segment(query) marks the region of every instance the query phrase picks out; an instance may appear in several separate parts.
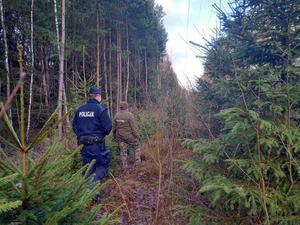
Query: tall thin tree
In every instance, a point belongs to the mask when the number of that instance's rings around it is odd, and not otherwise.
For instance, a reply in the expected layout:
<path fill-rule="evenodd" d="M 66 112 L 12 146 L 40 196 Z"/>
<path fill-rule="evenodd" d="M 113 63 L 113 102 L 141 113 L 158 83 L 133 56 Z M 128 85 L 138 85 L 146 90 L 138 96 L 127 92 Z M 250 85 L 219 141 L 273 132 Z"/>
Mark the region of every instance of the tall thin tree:
<path fill-rule="evenodd" d="M 105 81 L 105 98 L 107 102 L 108 108 L 108 109 L 110 108 L 110 103 L 108 97 L 108 82 L 107 69 L 107 65 L 106 48 L 106 36 L 104 32 L 103 41 L 103 70 Z M 108 110 L 108 111 L 111 117 L 111 115 L 110 110 L 109 110 Z M 105 20 L 104 23 L 105 25 Z M 104 28 L 105 30 L 105 27 Z"/>
<path fill-rule="evenodd" d="M 57 2 L 56 0 L 53 0 L 54 6 L 55 23 L 56 32 L 57 44 L 58 54 L 60 58 L 60 39 L 59 28 L 58 17 Z"/>
<path fill-rule="evenodd" d="M 136 70 L 134 70 L 134 107 L 138 106 L 137 105 L 137 78 L 139 71 L 140 67 L 139 69 L 139 61 L 138 54 L 135 54 L 135 62 L 137 63 L 135 63 L 138 69 Z"/>
<path fill-rule="evenodd" d="M 5 20 L 4 11 L 3 2 L 4 1 L 0 0 L 0 7 L 1 21 L 3 36 L 5 56 L 5 60 L 6 78 L 7 94 L 7 98 L 9 97 L 10 93 L 10 71 L 9 67 L 8 52 L 7 34 L 6 28 L 5 25 Z M 9 114 L 11 118 L 11 111 L 9 108 Z"/>
<path fill-rule="evenodd" d="M 57 4 L 56 0 L 53 0 L 54 4 L 55 23 L 56 31 L 57 42 L 57 46 L 59 58 L 61 57 L 61 47 L 62 43 L 60 43 L 60 36 L 59 32 L 58 15 Z M 62 114 L 63 112 L 63 108 L 65 112 L 69 112 L 68 111 L 67 103 L 66 90 L 64 82 L 64 74 L 63 76 L 63 80 L 62 87 L 63 91 L 62 96 L 64 104 L 62 102 Z M 67 127 L 71 127 L 70 122 L 69 116 L 67 114 L 66 119 L 66 121 Z M 63 62 L 64 64 L 64 59 Z M 65 34 L 64 35 L 65 37 Z"/>
<path fill-rule="evenodd" d="M 117 28 L 119 27 L 117 24 L 116 34 L 117 38 L 116 43 L 116 63 L 117 87 L 117 97 L 116 102 L 117 100 L 116 109 L 117 113 L 119 110 L 119 106 L 122 96 L 122 87 L 121 70 L 121 64 L 122 66 L 121 57 L 121 39 L 120 30 Z"/>
<path fill-rule="evenodd" d="M 46 112 L 48 112 L 49 108 L 49 100 L 48 87 L 47 82 L 48 84 L 47 75 L 46 66 L 45 66 L 47 63 L 45 59 L 45 55 L 43 47 L 42 47 L 40 51 L 42 53 L 40 53 L 41 55 L 40 60 L 41 68 L 42 82 L 44 90 L 45 100 Z"/>
<path fill-rule="evenodd" d="M 129 87 L 130 71 L 130 61 L 129 44 L 129 36 L 128 25 L 128 21 L 126 21 L 126 67 L 127 77 L 126 81 L 125 96 L 125 101 L 128 101 L 128 93 Z"/>
<path fill-rule="evenodd" d="M 109 94 L 110 98 L 109 96 L 110 104 L 110 115 L 113 116 L 113 100 L 112 83 L 112 39 L 111 30 L 109 33 L 109 47 L 110 45 L 109 50 L 109 88 L 110 96 Z"/>
<path fill-rule="evenodd" d="M 83 46 L 82 51 L 82 67 L 84 86 L 83 84 L 84 92 L 85 100 L 86 102 L 88 98 L 87 93 L 87 81 L 86 76 L 85 61 L 85 55 L 86 53 L 85 46 Z"/>
<path fill-rule="evenodd" d="M 97 44 L 96 61 L 96 86 L 99 87 L 100 85 L 100 28 L 99 13 L 97 9 L 96 29 L 96 37 L 97 41 L 96 39 Z"/>
<path fill-rule="evenodd" d="M 144 55 L 145 71 L 145 89 L 146 95 L 148 98 L 148 70 L 147 55 L 147 51 L 146 47 L 144 51 Z"/>
<path fill-rule="evenodd" d="M 32 100 L 33 96 L 32 95 L 33 84 L 34 68 L 34 51 L 33 34 L 34 36 L 33 29 L 33 18 L 34 4 L 34 0 L 32 0 L 31 3 L 31 23 L 30 27 L 31 33 L 31 46 L 30 44 L 31 52 L 31 73 L 30 84 L 29 97 L 28 114 L 27 128 L 26 133 L 26 138 L 28 141 L 30 127 L 31 125 L 31 116 Z"/>
<path fill-rule="evenodd" d="M 120 97 L 119 95 L 119 100 L 122 101 L 123 99 L 123 91 L 121 90 L 123 90 L 122 86 L 123 88 L 122 75 L 122 43 L 121 28 L 119 31 L 119 55 L 118 53 L 119 58 L 118 63 L 119 61 L 119 93 Z"/>
<path fill-rule="evenodd" d="M 65 41 L 65 0 L 62 0 L 61 5 L 61 43 L 60 48 L 59 67 L 59 81 L 58 100 L 58 119 L 61 120 L 62 118 L 63 108 L 63 104 L 64 84 L 64 61 Z M 63 133 L 62 124 L 61 122 L 59 125 L 59 137 L 62 138 Z"/>

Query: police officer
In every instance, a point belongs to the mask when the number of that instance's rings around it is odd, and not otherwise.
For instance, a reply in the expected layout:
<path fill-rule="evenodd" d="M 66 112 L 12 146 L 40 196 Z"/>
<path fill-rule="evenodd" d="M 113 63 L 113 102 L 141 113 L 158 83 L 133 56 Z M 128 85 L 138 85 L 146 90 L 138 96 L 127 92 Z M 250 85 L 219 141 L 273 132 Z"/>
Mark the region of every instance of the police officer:
<path fill-rule="evenodd" d="M 76 110 L 73 122 L 73 130 L 77 136 L 78 144 L 83 144 L 83 148 L 81 149 L 81 153 L 83 164 L 87 164 L 94 160 L 96 161 L 91 170 L 89 174 L 94 174 L 94 181 L 99 181 L 107 175 L 110 164 L 111 158 L 111 153 L 109 149 L 105 146 L 105 136 L 109 134 L 112 128 L 112 123 L 110 119 L 106 108 L 105 108 L 100 104 L 101 100 L 101 90 L 92 86 L 88 91 L 89 99 L 87 103 L 81 106 Z"/>
<path fill-rule="evenodd" d="M 134 117 L 132 113 L 128 111 L 128 106 L 127 102 L 121 102 L 120 105 L 120 111 L 116 114 L 114 118 L 113 135 L 116 140 L 117 140 L 119 145 L 122 164 L 122 168 L 125 169 L 128 167 L 128 160 L 127 162 L 128 155 L 127 150 L 127 146 L 133 146 L 135 150 L 135 163 L 136 165 L 141 164 L 141 148 L 139 138 L 137 131 L 136 123 Z"/>

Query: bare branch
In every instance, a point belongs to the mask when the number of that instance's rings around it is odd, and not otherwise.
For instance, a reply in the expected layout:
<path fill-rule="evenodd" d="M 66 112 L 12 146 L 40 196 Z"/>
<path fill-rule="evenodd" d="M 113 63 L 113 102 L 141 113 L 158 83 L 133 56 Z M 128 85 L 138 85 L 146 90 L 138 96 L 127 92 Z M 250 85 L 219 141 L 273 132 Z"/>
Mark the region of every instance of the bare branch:
<path fill-rule="evenodd" d="M 11 105 L 13 100 L 17 93 L 20 88 L 24 82 L 25 77 L 26 75 L 25 73 L 21 73 L 20 76 L 20 78 L 17 84 L 10 95 L 6 101 L 4 105 L 1 109 L 0 113 L 0 117 L 1 119 L 3 115 L 7 112 Z"/>

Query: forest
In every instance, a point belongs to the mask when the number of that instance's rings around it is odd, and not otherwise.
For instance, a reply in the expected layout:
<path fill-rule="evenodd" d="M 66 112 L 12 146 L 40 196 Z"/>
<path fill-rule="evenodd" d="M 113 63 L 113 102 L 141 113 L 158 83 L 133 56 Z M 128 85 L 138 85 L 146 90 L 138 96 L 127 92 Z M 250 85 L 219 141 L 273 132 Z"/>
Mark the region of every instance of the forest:
<path fill-rule="evenodd" d="M 205 44 L 193 37 L 185 42 L 203 62 L 204 72 L 189 89 L 180 85 L 167 48 L 168 33 L 164 23 L 165 12 L 163 7 L 152 0 L 0 0 L 0 172 L 0 224 L 87 225 L 91 224 L 156 225 L 300 225 L 300 0 L 229 0 L 227 10 L 215 4 L 211 6 L 217 13 L 220 25 L 210 39 L 205 39 Z M 106 136 L 104 144 L 112 155 L 108 173 L 100 182 L 95 182 L 90 174 L 97 162 L 84 163 L 82 159 L 85 144 L 78 143 L 79 138 L 72 129 L 72 123 L 79 106 L 89 101 L 91 87 L 97 87 L 101 92 L 101 106 L 111 119 L 114 130 L 118 120 L 113 119 L 122 111 L 122 103 L 127 102 L 136 122 L 137 135 L 141 146 L 141 165 L 134 164 L 134 148 L 128 148 L 130 168 L 123 169 L 120 142 L 113 132 Z"/>

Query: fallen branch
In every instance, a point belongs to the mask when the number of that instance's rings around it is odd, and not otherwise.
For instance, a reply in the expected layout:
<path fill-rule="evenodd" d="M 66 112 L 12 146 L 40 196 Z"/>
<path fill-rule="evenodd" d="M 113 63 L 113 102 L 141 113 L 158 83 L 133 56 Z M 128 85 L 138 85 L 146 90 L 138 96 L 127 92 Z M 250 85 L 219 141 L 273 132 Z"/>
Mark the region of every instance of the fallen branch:
<path fill-rule="evenodd" d="M 157 193 L 156 206 L 156 210 L 154 224 L 156 224 L 158 219 L 159 212 L 160 202 L 161 187 L 162 179 L 162 165 L 159 159 L 159 173 L 158 188 Z"/>
<path fill-rule="evenodd" d="M 124 203 L 129 217 L 130 222 L 131 221 L 133 220 L 127 204 L 125 197 L 122 191 L 121 187 L 111 172 L 110 175 L 113 179 L 114 181 L 117 185 L 119 190 Z"/>
<path fill-rule="evenodd" d="M 20 78 L 17 84 L 10 95 L 7 99 L 4 105 L 1 109 L 0 113 L 0 117 L 1 119 L 3 115 L 7 112 L 11 105 L 13 100 L 17 93 L 20 88 L 24 82 L 25 77 L 26 75 L 25 73 L 21 73 L 20 76 Z"/>

